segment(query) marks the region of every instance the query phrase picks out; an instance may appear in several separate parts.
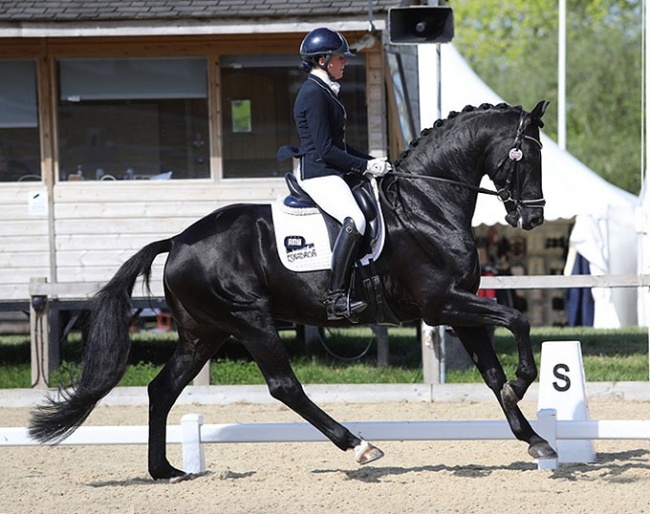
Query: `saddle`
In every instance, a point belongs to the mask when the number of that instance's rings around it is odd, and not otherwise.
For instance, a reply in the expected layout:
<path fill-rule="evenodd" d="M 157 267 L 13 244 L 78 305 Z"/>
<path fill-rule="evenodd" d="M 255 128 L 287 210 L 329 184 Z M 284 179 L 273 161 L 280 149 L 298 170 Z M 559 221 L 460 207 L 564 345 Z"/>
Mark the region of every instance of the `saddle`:
<path fill-rule="evenodd" d="M 361 248 L 361 253 L 370 253 L 376 245 L 381 234 L 380 208 L 371 181 L 363 176 L 349 174 L 345 179 L 349 186 L 357 203 L 367 222 L 367 228 Z M 282 200 L 285 206 L 295 209 L 307 208 L 318 209 L 324 218 L 327 228 L 332 247 L 341 227 L 340 223 L 322 210 L 300 186 L 294 174 L 289 172 L 285 174 L 285 180 L 290 193 Z"/>
<path fill-rule="evenodd" d="M 277 247 L 280 259 L 286 268 L 296 272 L 314 271 L 331 269 L 332 248 L 340 230 L 341 224 L 319 208 L 307 193 L 302 189 L 293 173 L 286 173 L 285 178 L 289 190 L 289 194 L 276 200 L 271 206 Z M 379 257 L 384 244 L 385 228 L 382 214 L 379 206 L 376 181 L 355 175 L 346 177 L 355 198 L 367 221 L 367 228 L 362 242 L 358 260 L 354 270 L 360 274 L 365 297 L 377 323 L 394 325 L 400 323 L 385 300 L 383 284 L 375 268 L 374 261 Z"/>

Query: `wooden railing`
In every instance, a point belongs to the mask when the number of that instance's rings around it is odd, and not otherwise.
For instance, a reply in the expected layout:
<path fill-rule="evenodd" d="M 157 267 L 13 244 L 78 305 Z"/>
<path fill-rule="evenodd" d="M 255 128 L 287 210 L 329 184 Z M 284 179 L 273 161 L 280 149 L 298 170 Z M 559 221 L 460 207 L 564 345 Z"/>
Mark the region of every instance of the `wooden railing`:
<path fill-rule="evenodd" d="M 33 278 L 29 290 L 31 349 L 32 385 L 39 388 L 48 387 L 50 373 L 59 366 L 59 341 L 51 341 L 49 308 L 54 300 L 60 305 L 84 302 L 105 284 L 98 282 L 48 282 L 42 278 Z M 498 276 L 492 277 L 482 277 L 480 285 L 481 289 L 549 289 L 602 287 L 607 288 L 626 287 L 650 287 L 650 275 L 622 274 L 601 276 L 583 275 Z M 423 324 L 422 337 L 423 371 L 425 383 L 437 383 L 435 377 L 440 375 L 440 349 L 431 328 Z M 145 306 L 152 301 L 147 291 L 137 285 L 134 289 L 134 302 Z M 209 368 L 207 364 L 194 382 L 198 385 L 209 385 Z M 163 298 L 162 285 L 154 283 L 152 292 L 153 298 Z"/>

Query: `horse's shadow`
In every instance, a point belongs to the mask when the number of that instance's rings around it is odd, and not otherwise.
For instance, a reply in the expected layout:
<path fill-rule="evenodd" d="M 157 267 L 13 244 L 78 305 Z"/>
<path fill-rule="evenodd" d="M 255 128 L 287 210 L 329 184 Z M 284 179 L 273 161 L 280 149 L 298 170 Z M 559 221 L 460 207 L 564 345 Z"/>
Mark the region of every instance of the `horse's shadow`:
<path fill-rule="evenodd" d="M 430 465 L 411 467 L 399 467 L 395 466 L 387 467 L 365 467 L 351 470 L 337 469 L 326 469 L 314 470 L 313 473 L 318 474 L 342 473 L 349 479 L 368 483 L 375 482 L 379 482 L 384 478 L 416 473 L 428 472 L 431 473 L 448 472 L 459 477 L 476 478 L 480 478 L 488 476 L 496 471 L 510 470 L 515 471 L 525 471 L 537 469 L 534 463 L 516 461 L 506 466 L 457 465 L 459 466 L 450 466 L 442 464 L 438 465 Z"/>
<path fill-rule="evenodd" d="M 630 483 L 642 479 L 633 475 L 624 475 L 631 470 L 650 470 L 650 450 L 637 449 L 620 452 L 598 453 L 595 463 L 570 463 L 560 464 L 556 470 L 552 470 L 549 479 L 576 482 L 583 480 L 592 480 L 596 474 L 600 480 L 615 483 Z M 457 477 L 470 479 L 483 478 L 499 471 L 511 471 L 516 472 L 537 470 L 537 465 L 533 462 L 516 461 L 506 465 L 461 465 L 451 466 L 443 464 L 408 467 L 391 466 L 387 467 L 368 466 L 355 469 L 313 469 L 312 474 L 342 474 L 349 480 L 354 480 L 366 483 L 379 483 L 384 479 L 414 473 L 434 473 L 447 472 Z M 154 484 L 169 484 L 169 481 L 155 481 L 147 477 L 136 477 L 127 479 L 93 482 L 87 484 L 91 487 L 119 487 L 150 486 Z M 242 480 L 256 475 L 257 471 L 236 472 L 228 470 L 219 472 L 209 471 L 189 477 L 188 480 L 212 477 L 222 480 Z"/>
<path fill-rule="evenodd" d="M 603 481 L 621 483 L 638 481 L 639 477 L 623 475 L 629 470 L 650 470 L 650 462 L 648 458 L 650 451 L 642 449 L 636 449 L 622 452 L 598 453 L 596 463 L 570 463 L 561 464 L 549 474 L 549 479 L 573 481 L 592 480 L 595 473 Z M 338 469 L 325 469 L 313 470 L 314 474 L 324 474 L 335 473 L 345 475 L 347 479 L 368 483 L 379 482 L 388 477 L 394 477 L 411 473 L 428 472 L 434 473 L 447 472 L 457 477 L 473 479 L 486 477 L 497 471 L 530 471 L 538 469 L 534 462 L 515 461 L 507 465 L 491 466 L 474 465 L 466 466 L 432 465 L 412 467 L 367 467 L 350 470 Z"/>
<path fill-rule="evenodd" d="M 627 471 L 634 470 L 650 470 L 650 462 L 648 458 L 650 451 L 643 449 L 636 449 L 619 452 L 597 453 L 595 463 L 581 463 L 561 464 L 550 476 L 551 479 L 559 479 L 571 481 L 579 481 L 587 478 L 587 473 L 597 473 L 600 479 L 610 482 L 623 483 L 630 483 L 640 480 L 640 477 L 630 476 L 623 476 Z"/>
<path fill-rule="evenodd" d="M 93 482 L 87 483 L 88 486 L 97 488 L 108 487 L 125 487 L 142 486 L 163 485 L 173 483 L 180 483 L 186 481 L 190 481 L 207 477 L 215 477 L 221 480 L 234 480 L 247 478 L 256 474 L 256 471 L 236 472 L 229 470 L 218 472 L 207 471 L 200 473 L 192 474 L 180 480 L 173 481 L 167 480 L 154 480 L 149 477 L 138 477 L 121 480 L 114 480 Z"/>

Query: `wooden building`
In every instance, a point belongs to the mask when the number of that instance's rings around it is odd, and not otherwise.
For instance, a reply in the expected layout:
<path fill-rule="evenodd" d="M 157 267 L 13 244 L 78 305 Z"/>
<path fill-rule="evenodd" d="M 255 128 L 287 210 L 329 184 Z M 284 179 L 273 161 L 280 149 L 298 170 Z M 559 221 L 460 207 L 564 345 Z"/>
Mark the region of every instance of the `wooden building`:
<path fill-rule="evenodd" d="M 292 102 L 305 76 L 298 70 L 300 42 L 308 31 L 325 25 L 342 32 L 359 52 L 346 69 L 342 93 L 349 114 L 349 143 L 376 156 L 396 156 L 418 121 L 397 116 L 397 112 L 417 113 L 415 93 L 408 99 L 405 75 L 415 61 L 408 48 L 388 46 L 385 33 L 388 9 L 398 2 L 383 0 L 367 0 L 261 0 L 253 2 L 226 0 L 73 0 L 23 1 L 0 0 L 0 261 L 0 300 L 27 300 L 30 278 L 45 277 L 51 282 L 100 282 L 108 280 L 125 260 L 146 243 L 175 234 L 214 209 L 233 202 L 269 202 L 285 192 L 284 177 L 292 163 L 275 161 L 277 147 L 297 141 L 292 116 Z"/>

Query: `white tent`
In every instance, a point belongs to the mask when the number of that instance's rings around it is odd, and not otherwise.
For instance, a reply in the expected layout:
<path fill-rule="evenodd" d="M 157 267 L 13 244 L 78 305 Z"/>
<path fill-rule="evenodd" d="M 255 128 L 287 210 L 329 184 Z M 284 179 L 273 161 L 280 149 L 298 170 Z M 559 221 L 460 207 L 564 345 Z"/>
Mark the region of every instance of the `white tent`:
<path fill-rule="evenodd" d="M 650 185 L 648 177 L 646 175 L 639 198 L 639 207 L 637 211 L 638 251 L 637 255 L 638 263 L 638 274 L 650 275 L 650 232 L 648 228 L 650 225 Z M 638 307 L 637 309 L 639 326 L 650 326 L 650 290 L 647 288 L 638 288 Z"/>
<path fill-rule="evenodd" d="M 627 273 L 636 273 L 636 247 L 635 210 L 638 200 L 635 196 L 609 183 L 561 148 L 553 141 L 542 133 L 543 187 L 546 201 L 545 216 L 547 221 L 576 218 L 576 222 L 570 238 L 570 247 L 588 259 L 592 275 Z M 460 111 L 465 105 L 495 104 L 504 101 L 475 74 L 452 44 L 441 45 L 441 75 L 440 114 L 438 110 L 438 85 L 436 45 L 418 45 L 420 93 L 420 117 L 422 127 L 430 127 L 439 116 L 446 117 L 449 111 Z M 595 304 L 595 327 L 615 327 L 636 324 L 636 291 L 621 289 L 593 289 Z M 494 198 L 480 195 L 473 221 L 473 225 L 504 223 L 504 209 L 495 203 Z M 531 110 L 534 104 L 523 108 Z M 490 186 L 488 179 L 483 186 Z"/>

